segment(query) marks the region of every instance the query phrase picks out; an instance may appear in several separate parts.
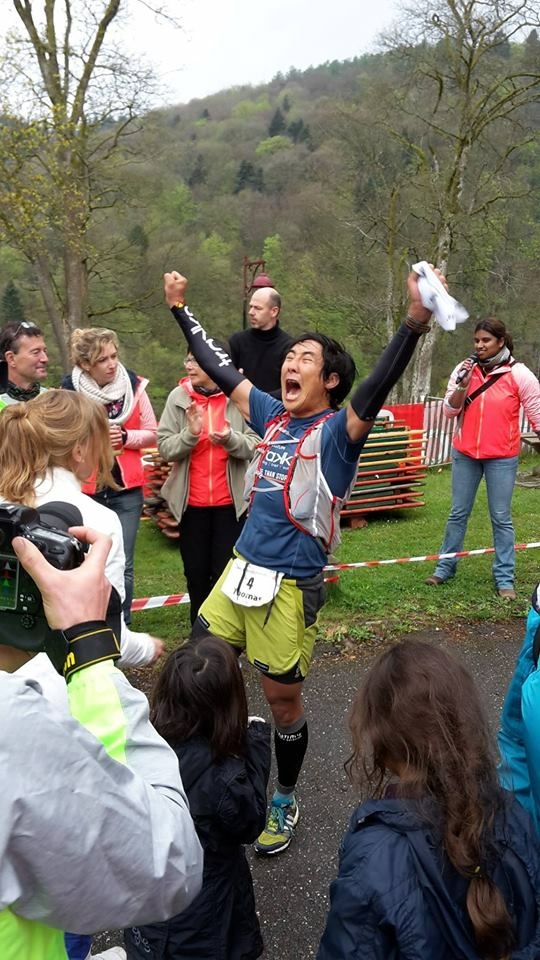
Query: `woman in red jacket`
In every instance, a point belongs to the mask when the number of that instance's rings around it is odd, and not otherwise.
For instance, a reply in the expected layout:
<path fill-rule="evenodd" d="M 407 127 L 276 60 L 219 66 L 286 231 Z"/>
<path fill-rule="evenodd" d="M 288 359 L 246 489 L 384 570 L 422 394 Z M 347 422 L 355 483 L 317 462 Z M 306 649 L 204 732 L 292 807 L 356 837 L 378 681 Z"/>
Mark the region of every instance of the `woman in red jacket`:
<path fill-rule="evenodd" d="M 115 456 L 112 475 L 117 485 L 116 490 L 109 487 L 97 491 L 95 481 L 85 485 L 83 491 L 118 514 L 122 527 L 126 562 L 125 569 L 125 587 L 124 618 L 126 623 L 131 623 L 131 605 L 133 597 L 134 562 L 135 543 L 143 504 L 143 484 L 144 480 L 141 449 L 156 446 L 157 422 L 146 389 L 148 381 L 127 369 L 119 362 L 119 340 L 112 330 L 101 328 L 75 329 L 71 338 L 71 358 L 74 365 L 71 375 L 62 380 L 62 388 L 78 391 L 104 405 L 109 421 L 111 442 Z"/>
<path fill-rule="evenodd" d="M 494 317 L 487 317 L 477 323 L 474 333 L 475 355 L 460 363 L 451 375 L 444 403 L 444 414 L 450 418 L 459 418 L 453 444 L 452 465 L 452 506 L 440 552 L 444 554 L 462 551 L 468 521 L 481 478 L 485 477 L 495 550 L 493 575 L 497 592 L 504 599 L 515 599 L 514 581 L 515 559 L 511 504 L 520 447 L 520 407 L 524 408 L 534 430 L 540 432 L 540 386 L 537 378 L 525 365 L 512 358 L 513 341 L 503 322 Z M 457 558 L 439 560 L 434 573 L 424 581 L 431 586 L 438 586 L 455 574 Z"/>
<path fill-rule="evenodd" d="M 180 534 L 179 544 L 191 603 L 191 623 L 195 620 L 199 609 L 224 569 L 243 527 L 247 506 L 243 493 L 245 472 L 260 438 L 249 427 L 233 404 L 188 353 L 185 363 L 187 374 L 169 396 L 159 423 L 158 448 L 162 458 L 172 463 L 171 473 L 161 491 L 179 524 Z"/>

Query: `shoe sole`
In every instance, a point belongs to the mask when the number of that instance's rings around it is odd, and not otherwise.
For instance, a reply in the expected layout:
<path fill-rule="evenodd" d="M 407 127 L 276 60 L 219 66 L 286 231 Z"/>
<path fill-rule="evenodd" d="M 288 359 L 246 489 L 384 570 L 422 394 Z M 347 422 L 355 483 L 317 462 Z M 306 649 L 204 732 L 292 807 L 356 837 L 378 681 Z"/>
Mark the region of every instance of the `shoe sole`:
<path fill-rule="evenodd" d="M 296 814 L 292 824 L 292 831 L 291 835 L 283 845 L 270 849 L 264 847 L 260 848 L 254 843 L 254 851 L 260 856 L 272 856 L 285 851 L 290 845 L 294 836 L 294 831 L 299 820 L 299 807 L 297 804 Z"/>

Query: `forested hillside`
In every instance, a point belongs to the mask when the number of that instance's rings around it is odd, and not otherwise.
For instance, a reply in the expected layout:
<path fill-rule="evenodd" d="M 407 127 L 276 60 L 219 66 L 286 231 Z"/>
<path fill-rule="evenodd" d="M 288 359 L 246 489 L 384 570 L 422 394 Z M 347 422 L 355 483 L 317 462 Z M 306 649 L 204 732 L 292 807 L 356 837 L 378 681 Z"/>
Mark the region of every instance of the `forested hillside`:
<path fill-rule="evenodd" d="M 540 285 L 537 260 L 540 247 L 540 173 L 539 124 L 540 42 L 535 29 L 515 34 L 511 26 L 471 18 L 468 34 L 444 2 L 445 20 L 430 16 L 413 35 L 388 37 L 385 52 L 277 76 L 266 86 L 236 88 L 178 107 L 132 117 L 102 115 L 86 132 L 90 161 L 83 174 L 90 201 L 84 227 L 84 261 L 89 283 L 82 322 L 117 329 L 127 363 L 151 379 L 157 409 L 182 372 L 182 338 L 162 301 L 160 285 L 164 269 L 178 268 L 190 278 L 190 305 L 212 329 L 225 337 L 242 325 L 242 258 L 263 258 L 284 299 L 283 325 L 292 332 L 315 327 L 345 340 L 362 373 L 400 319 L 406 265 L 427 258 L 445 265 L 453 292 L 468 305 L 472 317 L 489 311 L 501 314 L 516 337 L 516 354 L 538 372 L 540 358 L 537 314 Z M 6 113 L 0 141 L 0 282 L 2 322 L 20 315 L 44 325 L 55 361 L 52 375 L 59 375 L 62 362 L 44 302 L 38 251 L 45 250 L 49 277 L 62 313 L 65 216 L 38 159 L 52 133 L 44 122 L 30 145 L 27 125 Z M 470 323 L 435 342 L 431 389 L 440 392 L 452 363 L 470 351 Z M 416 369 L 414 388 L 424 393 L 426 373 Z"/>

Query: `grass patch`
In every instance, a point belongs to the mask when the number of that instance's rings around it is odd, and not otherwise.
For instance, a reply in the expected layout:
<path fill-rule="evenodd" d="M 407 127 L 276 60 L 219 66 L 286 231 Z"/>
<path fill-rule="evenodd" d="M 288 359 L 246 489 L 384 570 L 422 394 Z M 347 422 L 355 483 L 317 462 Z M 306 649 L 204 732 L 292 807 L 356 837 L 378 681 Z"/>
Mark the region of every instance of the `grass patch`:
<path fill-rule="evenodd" d="M 342 571 L 338 583 L 330 585 L 328 601 L 321 615 L 320 637 L 340 644 L 345 637 L 359 643 L 370 638 L 397 634 L 431 623 L 447 623 L 455 619 L 500 621 L 524 616 L 528 610 L 531 592 L 540 575 L 540 549 L 516 552 L 516 588 L 519 601 L 509 604 L 495 595 L 491 572 L 492 556 L 464 558 L 459 563 L 457 577 L 439 588 L 427 587 L 423 580 L 434 568 L 434 563 L 426 562 Z M 369 516 L 369 526 L 355 530 L 344 529 L 338 560 L 344 563 L 434 553 L 439 550 L 450 507 L 450 467 L 429 472 L 425 488 L 426 507 Z M 186 589 L 177 543 L 166 541 L 150 521 L 144 521 L 138 538 L 135 569 L 136 597 L 178 594 Z M 185 605 L 136 613 L 133 618 L 134 628 L 151 632 L 164 638 L 172 645 L 189 633 L 189 607 Z M 513 514 L 517 543 L 539 540 L 538 506 L 539 489 L 515 487 L 513 501 Z M 492 546 L 492 537 L 485 487 L 482 482 L 469 524 L 464 550 Z M 520 461 L 520 472 L 530 472 L 539 460 L 533 454 Z"/>

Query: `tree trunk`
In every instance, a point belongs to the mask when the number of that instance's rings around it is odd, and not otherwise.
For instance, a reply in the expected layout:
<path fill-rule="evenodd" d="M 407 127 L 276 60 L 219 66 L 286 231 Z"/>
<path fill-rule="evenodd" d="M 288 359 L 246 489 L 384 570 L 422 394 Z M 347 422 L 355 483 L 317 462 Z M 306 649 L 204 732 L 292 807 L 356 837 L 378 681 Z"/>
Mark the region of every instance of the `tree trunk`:
<path fill-rule="evenodd" d="M 438 324 L 432 322 L 431 331 L 421 338 L 420 343 L 416 351 L 415 356 L 410 390 L 411 402 L 420 402 L 430 393 L 431 381 L 432 361 L 435 344 L 438 338 L 439 328 Z"/>
<path fill-rule="evenodd" d="M 72 141 L 69 146 L 62 145 L 58 152 L 58 160 L 63 208 L 64 234 L 63 260 L 66 308 L 65 313 L 65 321 L 69 331 L 87 325 L 88 307 L 87 244 L 86 238 L 87 222 L 89 214 L 89 195 L 86 171 L 81 159 L 87 148 L 84 129 Z"/>
<path fill-rule="evenodd" d="M 420 402 L 430 394 L 433 356 L 435 345 L 438 339 L 440 331 L 439 326 L 433 319 L 430 332 L 422 338 L 415 354 L 412 373 L 410 390 L 412 402 Z M 446 275 L 449 254 L 452 246 L 452 232 L 449 218 L 443 226 L 438 237 L 436 262 L 439 269 Z"/>
<path fill-rule="evenodd" d="M 79 327 L 87 327 L 88 280 L 87 282 L 86 260 L 78 245 L 74 248 L 67 240 L 64 250 L 64 269 L 66 304 L 66 314 L 65 319 L 67 327 L 70 332 Z"/>
<path fill-rule="evenodd" d="M 45 255 L 41 254 L 34 261 L 36 276 L 45 307 L 48 319 L 50 323 L 60 355 L 63 371 L 68 372 L 70 368 L 69 352 L 66 337 L 66 333 L 60 312 L 59 313 L 57 296 L 53 286 L 47 259 Z"/>

